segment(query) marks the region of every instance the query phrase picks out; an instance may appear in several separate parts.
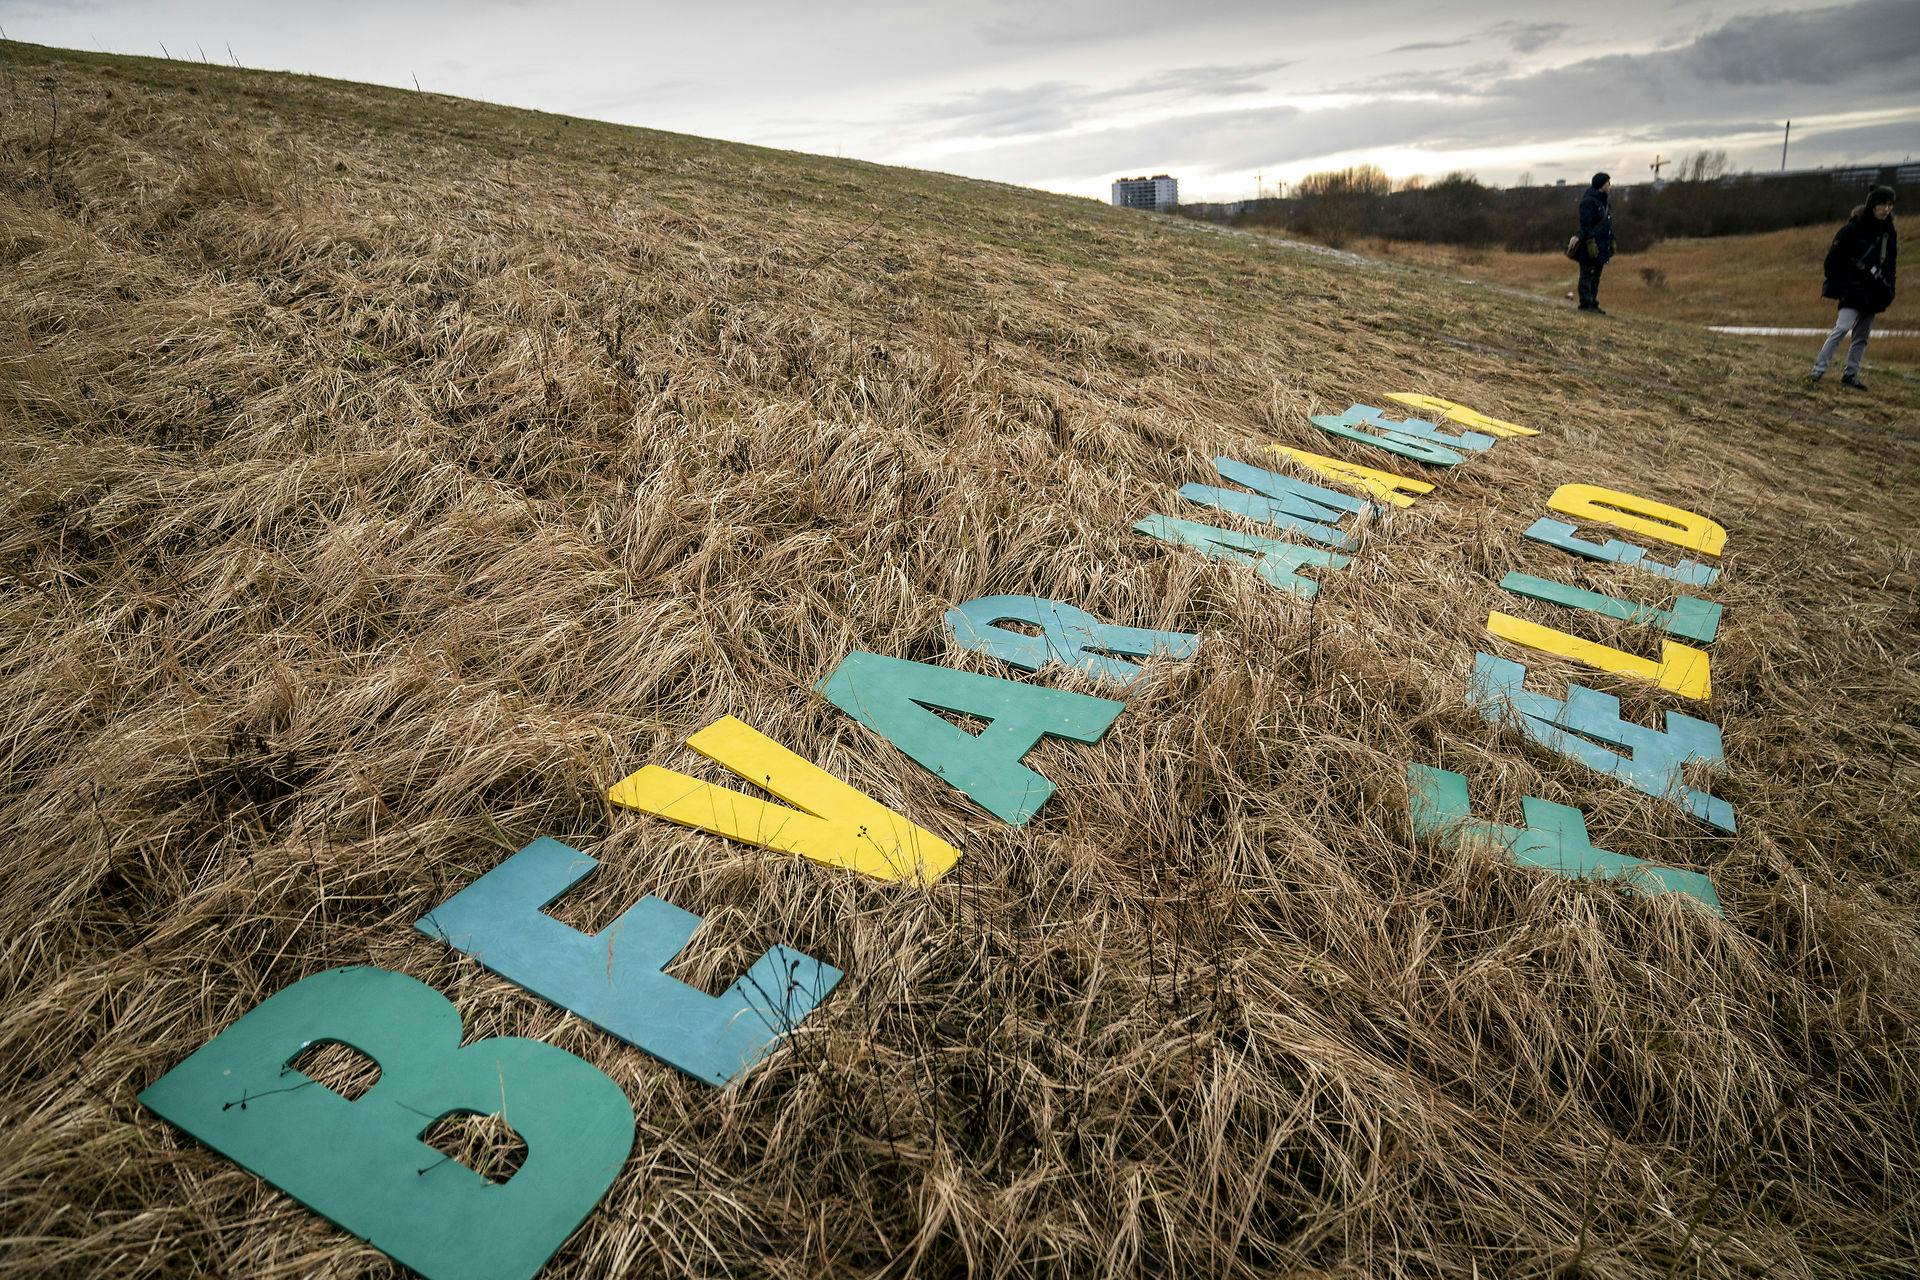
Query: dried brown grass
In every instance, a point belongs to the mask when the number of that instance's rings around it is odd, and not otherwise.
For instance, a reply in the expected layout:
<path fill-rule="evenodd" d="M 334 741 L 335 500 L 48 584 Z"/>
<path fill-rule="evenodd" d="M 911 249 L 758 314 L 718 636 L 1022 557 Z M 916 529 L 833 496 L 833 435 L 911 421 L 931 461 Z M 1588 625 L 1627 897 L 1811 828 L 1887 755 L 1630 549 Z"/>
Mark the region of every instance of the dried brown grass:
<path fill-rule="evenodd" d="M 1598 350 L 1578 319 L 1399 268 L 1372 268 L 1035 193 L 327 82 L 0 45 L 20 105 L 0 122 L 1 657 L 1 840 L 0 1275 L 393 1275 L 387 1261 L 138 1108 L 134 1094 L 275 989 L 335 964 L 378 963 L 434 983 L 477 1035 L 534 1035 L 588 1058 L 626 1089 L 641 1125 L 634 1158 L 550 1275 L 1897 1276 L 1915 1272 L 1920 1155 L 1916 596 L 1914 395 L 1901 389 L 1815 417 L 1779 389 L 1791 362 L 1624 321 Z M 1598 481 L 1706 511 L 1732 530 L 1713 680 L 1742 834 L 1730 839 L 1481 723 L 1462 695 L 1489 606 L 1563 622 L 1495 590 L 1510 567 L 1644 594 L 1645 578 L 1581 565 L 1517 537 L 1558 483 Z M 676 974 L 716 990 L 768 942 L 791 942 L 850 975 L 785 1052 L 725 1092 L 690 1081 L 411 932 L 410 922 L 538 835 L 588 848 L 604 870 L 561 914 L 591 929 L 650 891 L 708 918 Z M 1115 621 L 1204 632 L 1195 660 L 1156 668 L 1104 743 L 1036 753 L 1060 795 L 1027 829 L 998 825 L 808 691 L 852 647 L 992 671 L 942 638 L 941 610 L 990 591 L 1051 595 Z M 1420 389 L 1544 428 L 1440 479 L 1439 493 L 1379 523 L 1311 607 L 1127 531 L 1222 452 L 1256 461 L 1271 440 L 1354 457 L 1304 416 Z M 879 885 L 608 809 L 603 788 L 648 761 L 699 772 L 682 738 L 735 713 L 962 847 L 960 868 L 928 890 Z M 1412 840 L 1402 770 L 1414 760 L 1468 773 L 1483 814 L 1516 821 L 1522 793 L 1582 806 L 1602 846 L 1714 874 L 1727 921 Z M 29 92 L 46 77 L 63 105 L 52 165 Z M 1606 681 L 1645 722 L 1673 701 Z M 1539 661 L 1541 688 L 1589 675 Z"/>

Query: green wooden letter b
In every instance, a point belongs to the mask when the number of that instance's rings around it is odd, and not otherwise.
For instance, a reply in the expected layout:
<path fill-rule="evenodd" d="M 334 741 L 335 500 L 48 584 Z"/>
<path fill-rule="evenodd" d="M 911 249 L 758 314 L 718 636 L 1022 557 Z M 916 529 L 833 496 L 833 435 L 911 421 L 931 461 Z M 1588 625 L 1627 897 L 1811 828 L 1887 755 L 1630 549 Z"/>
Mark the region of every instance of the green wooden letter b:
<path fill-rule="evenodd" d="M 614 1081 L 580 1058 L 539 1041 L 504 1037 L 479 1040 L 462 1048 L 459 1012 L 433 988 L 399 973 L 366 966 L 322 971 L 282 990 L 246 1014 L 141 1094 L 142 1105 L 430 1280 L 525 1280 L 534 1276 L 602 1198 L 631 1150 L 635 1125 L 630 1103 Z M 421 1142 L 421 1134 L 439 1118 L 462 1114 L 501 1115 L 527 1146 L 523 1164 L 504 1182 L 494 1183 Z M 289 1065 L 310 1043 L 337 1041 L 373 1058 L 381 1076 L 363 1096 L 350 1102 Z"/>

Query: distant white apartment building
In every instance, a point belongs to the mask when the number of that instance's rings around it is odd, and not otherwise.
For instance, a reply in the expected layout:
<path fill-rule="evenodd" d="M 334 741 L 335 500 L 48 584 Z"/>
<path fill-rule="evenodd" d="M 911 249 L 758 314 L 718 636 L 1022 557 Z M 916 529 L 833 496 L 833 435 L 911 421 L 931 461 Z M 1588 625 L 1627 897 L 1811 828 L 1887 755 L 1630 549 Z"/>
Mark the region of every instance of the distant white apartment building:
<path fill-rule="evenodd" d="M 1163 211 L 1178 206 L 1177 180 L 1163 173 L 1150 177 L 1123 178 L 1112 183 L 1112 205 Z"/>

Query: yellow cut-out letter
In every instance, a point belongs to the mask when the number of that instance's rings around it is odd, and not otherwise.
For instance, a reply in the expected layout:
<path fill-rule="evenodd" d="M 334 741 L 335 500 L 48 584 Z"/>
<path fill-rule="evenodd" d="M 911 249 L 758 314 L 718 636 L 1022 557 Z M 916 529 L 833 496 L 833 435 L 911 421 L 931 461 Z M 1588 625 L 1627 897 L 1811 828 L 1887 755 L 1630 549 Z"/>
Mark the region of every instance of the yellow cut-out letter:
<path fill-rule="evenodd" d="M 1275 445 L 1270 450 L 1284 455 L 1310 470 L 1360 488 L 1375 498 L 1403 508 L 1412 506 L 1414 499 L 1407 494 L 1426 494 L 1434 488 L 1432 484 L 1407 478 L 1397 474 L 1329 458 L 1291 447 Z"/>
<path fill-rule="evenodd" d="M 922 877 L 930 883 L 948 872 L 960 857 L 959 850 L 729 715 L 688 738 L 688 747 L 794 807 L 784 807 L 656 766 L 647 766 L 614 785 L 607 794 L 614 803 L 755 846 L 797 854 L 827 865 L 851 869 L 886 881 Z"/>
<path fill-rule="evenodd" d="M 1663 639 L 1660 660 L 1644 658 L 1500 612 L 1490 612 L 1486 628 L 1497 637 L 1602 670 L 1647 680 L 1666 690 L 1694 700 L 1707 700 L 1711 693 L 1709 656 L 1705 650 Z"/>
<path fill-rule="evenodd" d="M 1725 527 L 1696 513 L 1615 490 L 1587 484 L 1568 484 L 1560 486 L 1549 500 L 1550 508 L 1584 521 L 1621 528 L 1688 549 L 1719 556 L 1726 540 Z"/>
<path fill-rule="evenodd" d="M 1487 416 L 1465 406 L 1441 398 L 1415 393 L 1389 393 L 1387 398 L 1411 407 L 1432 412 L 1467 427 L 1497 436 L 1528 436 L 1541 434 L 1538 430 Z"/>

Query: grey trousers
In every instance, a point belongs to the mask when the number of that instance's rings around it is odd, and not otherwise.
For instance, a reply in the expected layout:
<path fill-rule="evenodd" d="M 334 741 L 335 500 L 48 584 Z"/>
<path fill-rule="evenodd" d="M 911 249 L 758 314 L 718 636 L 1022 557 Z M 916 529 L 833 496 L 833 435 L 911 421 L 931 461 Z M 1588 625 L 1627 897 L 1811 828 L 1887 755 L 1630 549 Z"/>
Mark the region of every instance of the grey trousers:
<path fill-rule="evenodd" d="M 1813 370 L 1814 375 L 1824 375 L 1834 357 L 1839 346 L 1851 329 L 1853 336 L 1844 370 L 1847 376 L 1857 376 L 1875 319 L 1873 313 L 1863 314 L 1853 308 L 1841 307 L 1838 312 L 1835 326 L 1829 334 L 1814 363 Z"/>

